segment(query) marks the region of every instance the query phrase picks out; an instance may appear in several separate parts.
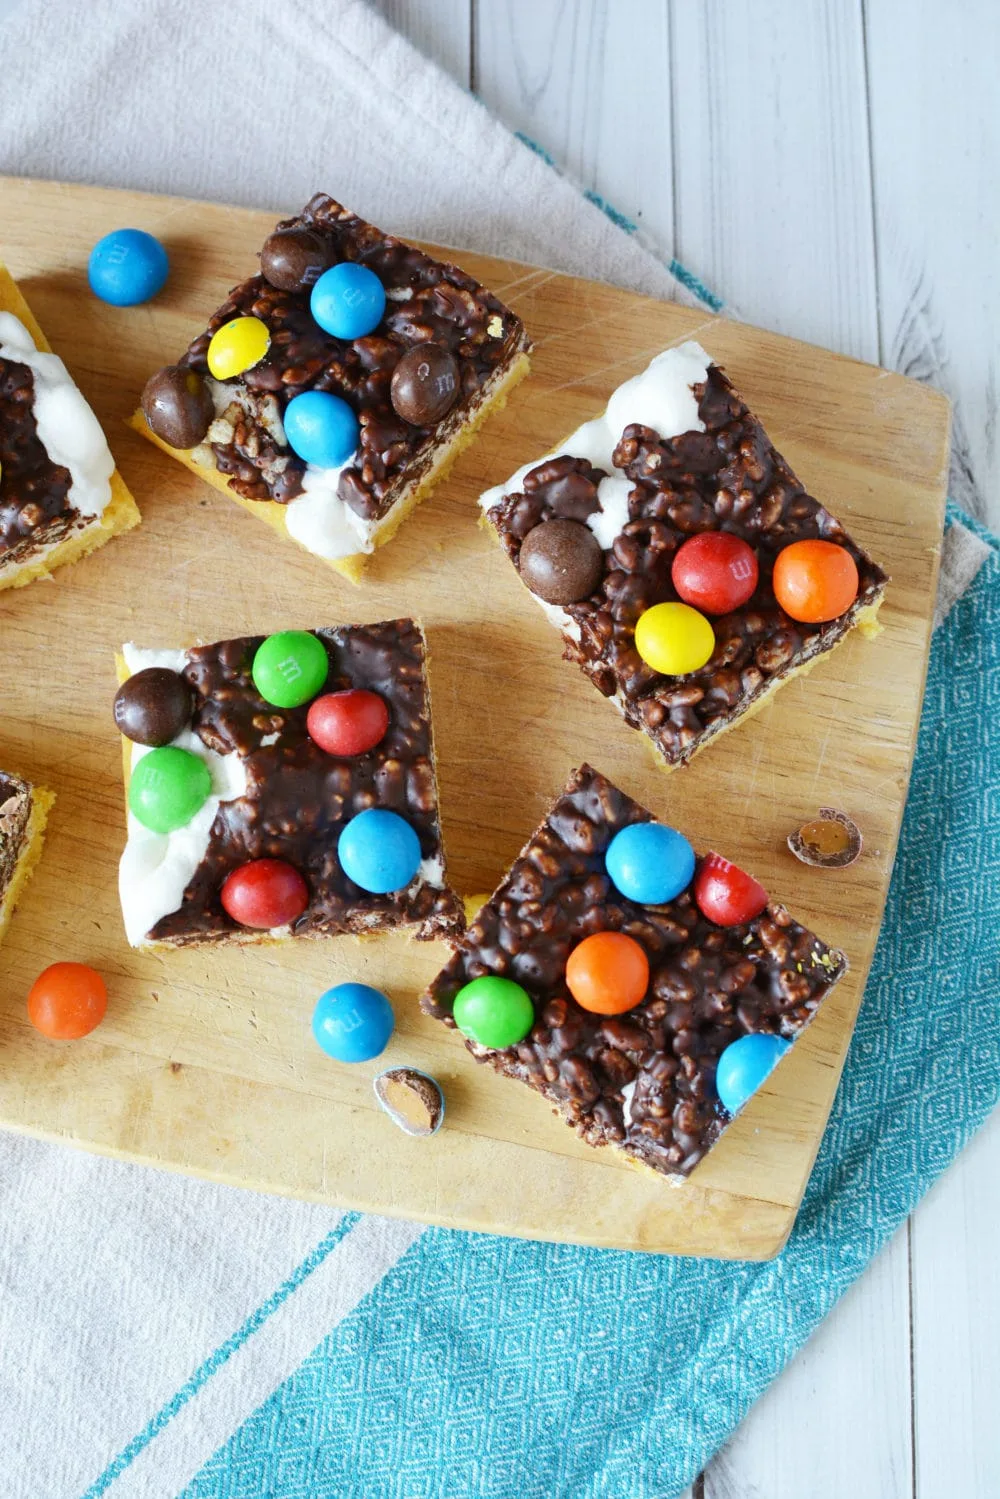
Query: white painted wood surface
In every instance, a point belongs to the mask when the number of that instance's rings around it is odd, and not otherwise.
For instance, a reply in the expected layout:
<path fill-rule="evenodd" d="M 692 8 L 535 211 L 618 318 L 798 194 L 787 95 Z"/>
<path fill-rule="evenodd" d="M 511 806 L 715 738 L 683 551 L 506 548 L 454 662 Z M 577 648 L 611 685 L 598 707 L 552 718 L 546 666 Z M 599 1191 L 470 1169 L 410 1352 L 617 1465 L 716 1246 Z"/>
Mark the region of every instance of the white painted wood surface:
<path fill-rule="evenodd" d="M 997 421 L 1000 314 L 1000 13 L 995 0 L 766 0 L 391 0 L 378 0 L 385 15 L 508 123 L 544 147 L 563 169 L 633 220 L 666 257 L 673 253 L 751 321 L 928 379 L 953 397 L 957 417 L 952 495 L 973 513 L 1000 529 L 1000 440 Z M 1000 1278 L 992 1272 L 1000 1226 L 1000 1114 L 931 1193 L 752 1413 L 693 1489 L 698 1499 L 992 1499 L 1000 1492 Z"/>

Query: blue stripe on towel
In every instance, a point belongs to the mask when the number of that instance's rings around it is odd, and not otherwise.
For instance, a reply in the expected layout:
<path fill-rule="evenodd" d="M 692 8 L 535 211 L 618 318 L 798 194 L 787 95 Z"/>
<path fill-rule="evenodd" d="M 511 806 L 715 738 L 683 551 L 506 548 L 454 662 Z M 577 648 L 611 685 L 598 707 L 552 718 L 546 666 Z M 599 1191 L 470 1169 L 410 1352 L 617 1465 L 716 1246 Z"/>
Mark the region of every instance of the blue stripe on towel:
<path fill-rule="evenodd" d="M 186 1382 L 112 1461 L 83 1495 L 81 1499 L 100 1499 L 119 1476 L 208 1381 L 328 1257 L 360 1220 L 360 1213 L 348 1212 L 272 1294 L 244 1321 L 242 1325 L 197 1368 Z"/>

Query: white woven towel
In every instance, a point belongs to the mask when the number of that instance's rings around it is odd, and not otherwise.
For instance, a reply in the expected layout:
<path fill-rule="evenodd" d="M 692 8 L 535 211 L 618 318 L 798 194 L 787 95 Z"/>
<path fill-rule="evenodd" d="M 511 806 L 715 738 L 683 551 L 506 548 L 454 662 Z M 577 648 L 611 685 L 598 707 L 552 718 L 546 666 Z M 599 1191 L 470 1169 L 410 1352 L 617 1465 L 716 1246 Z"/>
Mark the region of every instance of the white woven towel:
<path fill-rule="evenodd" d="M 298 0 L 287 6 L 244 0 L 233 6 L 198 4 L 193 0 L 119 0 L 80 4 L 70 0 L 19 0 L 5 18 L 0 0 L 0 172 L 163 192 L 263 208 L 295 210 L 321 189 L 393 232 L 546 265 L 665 297 L 683 295 L 669 272 L 486 111 L 358 0 Z"/>

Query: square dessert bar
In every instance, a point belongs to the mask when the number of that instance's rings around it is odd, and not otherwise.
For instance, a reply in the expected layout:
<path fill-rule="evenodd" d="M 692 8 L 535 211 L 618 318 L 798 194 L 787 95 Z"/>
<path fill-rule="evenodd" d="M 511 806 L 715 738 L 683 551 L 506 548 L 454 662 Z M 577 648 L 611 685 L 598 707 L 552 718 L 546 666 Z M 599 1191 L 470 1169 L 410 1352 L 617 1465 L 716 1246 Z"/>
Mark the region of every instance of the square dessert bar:
<path fill-rule="evenodd" d="M 595 1146 L 610 1144 L 665 1176 L 686 1177 L 719 1138 L 732 1117 L 719 1092 L 736 1108 L 733 1090 L 746 1075 L 746 1037 L 773 1061 L 803 1029 L 844 971 L 847 960 L 798 924 L 751 879 L 713 854 L 697 862 L 690 845 L 588 765 L 575 773 L 478 915 L 422 1001 L 426 1012 L 462 1028 L 474 1057 L 541 1093 L 582 1137 Z M 495 1031 L 506 1003 L 516 1008 L 516 988 L 465 987 L 493 976 L 512 982 L 528 995 L 523 1021 L 505 1036 Z M 664 876 L 679 893 L 654 905 L 643 901 L 665 894 Z M 731 1080 L 724 1088 L 719 1061 L 735 1045 L 724 1066 Z"/>
<path fill-rule="evenodd" d="M 15 905 L 41 856 L 47 817 L 55 798 L 52 793 L 7 773 L 0 772 L 0 941 L 6 933 Z"/>
<path fill-rule="evenodd" d="M 6 268 L 0 263 L 0 589 L 20 587 L 66 563 L 74 562 L 140 521 L 139 511 L 116 470 L 100 425 L 60 359 L 52 353 L 39 326 Z"/>
<path fill-rule="evenodd" d="M 413 620 L 246 637 L 180 650 L 124 649 L 114 715 L 125 741 L 129 833 L 120 866 L 120 894 L 127 936 L 133 946 L 252 941 L 382 931 L 410 925 L 421 939 L 461 932 L 465 922 L 461 902 L 446 884 L 422 630 Z"/>
<path fill-rule="evenodd" d="M 632 726 L 647 734 L 669 768 L 685 763 L 710 740 L 759 707 L 780 685 L 841 643 L 856 625 L 867 636 L 878 632 L 876 616 L 888 580 L 884 572 L 801 484 L 719 367 L 696 342 L 665 351 L 613 393 L 603 416 L 582 426 L 552 454 L 519 470 L 506 484 L 484 493 L 480 503 L 503 548 L 563 635 L 565 658 L 575 661 Z"/>
<path fill-rule="evenodd" d="M 369 225 L 327 196 L 319 193 L 297 217 L 281 222 L 260 251 L 261 272 L 236 287 L 179 361 L 151 378 L 131 424 L 247 508 L 357 583 L 367 555 L 386 542 L 445 472 L 491 409 L 499 407 L 528 368 L 529 340 L 521 320 L 473 277 Z M 302 431 L 300 404 L 285 430 L 289 402 L 307 393 L 334 396 L 351 408 L 308 414 L 346 422 L 346 451 L 314 449 L 316 430 Z M 235 319 L 256 320 L 261 343 L 241 358 L 257 361 L 225 375 L 212 345 L 221 328 L 224 342 Z M 320 305 L 317 281 L 328 272 L 344 279 Z"/>

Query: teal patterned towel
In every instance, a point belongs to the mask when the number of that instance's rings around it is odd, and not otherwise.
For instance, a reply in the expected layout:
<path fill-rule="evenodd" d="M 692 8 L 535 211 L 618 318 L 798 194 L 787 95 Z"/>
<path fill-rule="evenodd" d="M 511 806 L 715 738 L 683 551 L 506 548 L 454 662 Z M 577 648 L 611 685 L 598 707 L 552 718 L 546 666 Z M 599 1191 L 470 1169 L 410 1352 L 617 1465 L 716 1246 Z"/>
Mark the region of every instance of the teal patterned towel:
<path fill-rule="evenodd" d="M 429 1229 L 371 1293 L 234 1435 L 184 1493 L 191 1499 L 576 1499 L 669 1499 L 683 1490 L 988 1115 L 1000 1093 L 1000 977 L 996 936 L 1000 893 L 1000 554 L 992 538 L 977 575 L 935 633 L 917 754 L 885 922 L 832 1119 L 793 1234 L 783 1254 L 767 1264 L 736 1264 L 544 1245 Z M 974 525 L 952 509 L 949 522 Z"/>

